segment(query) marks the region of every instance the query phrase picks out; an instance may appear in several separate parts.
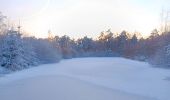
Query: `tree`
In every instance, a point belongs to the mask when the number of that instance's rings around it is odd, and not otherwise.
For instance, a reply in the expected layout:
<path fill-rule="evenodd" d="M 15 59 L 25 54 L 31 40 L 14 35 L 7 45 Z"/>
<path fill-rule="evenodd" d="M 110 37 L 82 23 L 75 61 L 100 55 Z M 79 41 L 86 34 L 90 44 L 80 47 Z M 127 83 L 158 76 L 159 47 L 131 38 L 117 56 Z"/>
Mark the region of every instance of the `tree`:
<path fill-rule="evenodd" d="M 159 36 L 159 33 L 157 29 L 155 29 L 150 33 L 152 34 L 148 37 L 151 39 L 152 39 Z"/>
<path fill-rule="evenodd" d="M 107 53 L 109 50 L 109 52 L 113 52 L 112 51 L 114 47 L 114 39 L 113 34 L 110 29 L 107 31 L 106 32 L 105 41 L 106 43 L 105 44 L 107 49 Z"/>
<path fill-rule="evenodd" d="M 1 59 L 2 59 L 0 63 L 2 67 L 4 67 L 13 71 L 17 70 L 21 70 L 22 69 L 27 68 L 31 65 L 34 65 L 35 63 L 34 59 L 31 58 L 34 58 L 34 54 L 33 51 L 27 51 L 29 47 L 28 45 L 26 46 L 23 41 L 21 37 L 21 34 L 15 31 L 11 30 L 7 32 L 4 37 L 3 42 L 1 49 L 0 55 Z"/>
<path fill-rule="evenodd" d="M 124 57 L 128 57 L 129 58 L 135 59 L 136 56 L 137 58 L 137 53 L 136 53 L 138 50 L 138 44 L 137 46 L 138 40 L 136 34 L 135 34 L 131 37 L 133 38 L 128 39 L 127 43 L 126 44 L 124 50 L 125 48 L 124 53 Z"/>
<path fill-rule="evenodd" d="M 136 34 L 135 33 L 131 39 L 130 38 L 130 42 L 132 45 L 136 45 L 138 41 Z"/>
<path fill-rule="evenodd" d="M 61 37 L 60 37 L 57 42 L 58 42 L 59 45 L 61 49 L 62 55 L 63 58 L 67 59 L 68 58 L 72 58 L 74 53 L 74 49 L 72 47 L 72 43 L 70 42 L 72 42 L 70 38 L 71 37 L 69 37 L 65 35 Z"/>
<path fill-rule="evenodd" d="M 0 11 L 0 34 L 1 34 L 5 31 L 7 26 L 5 22 L 5 19 L 8 17 L 4 16 Z"/>
<path fill-rule="evenodd" d="M 87 37 L 86 35 L 82 40 L 81 38 L 81 42 L 79 44 L 83 50 L 84 52 L 88 52 L 92 50 L 93 46 L 93 40 L 92 39 Z"/>
<path fill-rule="evenodd" d="M 77 40 L 77 47 L 78 55 L 81 56 L 94 56 L 95 54 L 94 55 L 95 49 L 95 45 L 93 40 L 91 39 L 93 38 L 88 38 L 86 35 L 84 38 L 80 39 Z"/>
<path fill-rule="evenodd" d="M 117 36 L 118 41 L 118 45 L 117 45 L 119 53 L 121 54 L 119 55 L 123 55 L 123 54 L 125 50 L 125 47 L 128 40 L 128 36 L 126 31 L 122 31 L 118 37 Z"/>
<path fill-rule="evenodd" d="M 110 29 L 108 29 L 105 33 L 104 31 L 102 32 L 101 33 L 99 37 L 97 43 L 98 41 L 98 50 L 103 51 L 101 52 L 106 53 L 103 55 L 107 56 L 109 56 L 107 55 L 112 53 L 114 48 L 115 48 L 115 43 L 113 42 L 115 42 L 114 38 L 114 34 L 112 33 Z"/>

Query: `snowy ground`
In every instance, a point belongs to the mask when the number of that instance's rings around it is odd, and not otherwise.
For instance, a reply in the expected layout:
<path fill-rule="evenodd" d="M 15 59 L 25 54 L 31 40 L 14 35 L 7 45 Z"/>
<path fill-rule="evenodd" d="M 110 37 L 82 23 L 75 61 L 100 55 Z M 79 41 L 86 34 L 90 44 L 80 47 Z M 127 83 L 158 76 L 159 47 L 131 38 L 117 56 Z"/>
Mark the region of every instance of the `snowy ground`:
<path fill-rule="evenodd" d="M 59 63 L 55 64 L 49 64 L 25 70 L 11 74 L 5 75 L 7 76 L 0 77 L 0 100 L 170 100 L 170 70 L 165 69 L 153 68 L 146 63 L 129 60 L 121 58 L 78 58 L 76 59 L 64 60 Z"/>

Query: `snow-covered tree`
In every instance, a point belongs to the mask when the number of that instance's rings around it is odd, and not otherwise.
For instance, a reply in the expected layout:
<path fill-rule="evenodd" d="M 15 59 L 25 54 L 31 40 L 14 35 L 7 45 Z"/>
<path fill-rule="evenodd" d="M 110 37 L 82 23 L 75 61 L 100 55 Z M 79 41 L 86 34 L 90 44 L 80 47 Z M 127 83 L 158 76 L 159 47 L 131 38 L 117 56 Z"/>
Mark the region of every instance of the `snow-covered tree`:
<path fill-rule="evenodd" d="M 132 38 L 130 40 L 130 44 L 132 45 L 136 45 L 138 41 L 136 34 L 134 34 Z"/>
<path fill-rule="evenodd" d="M 100 54 L 100 56 L 115 56 L 115 50 L 116 52 L 115 48 L 116 44 L 115 42 L 116 42 L 115 36 L 111 31 L 110 29 L 104 32 L 101 32 L 100 37 L 99 35 L 97 42 L 96 40 L 97 44 L 96 42 L 97 46 L 97 49 L 95 49 L 99 52 L 97 53 Z"/>
<path fill-rule="evenodd" d="M 157 29 L 154 29 L 151 33 L 149 37 L 150 38 L 152 39 L 159 36 L 159 33 Z"/>
<path fill-rule="evenodd" d="M 1 34 L 5 31 L 7 26 L 5 22 L 6 16 L 4 16 L 0 11 L 0 34 Z"/>
<path fill-rule="evenodd" d="M 73 40 L 69 39 L 71 38 L 69 37 L 65 35 L 61 37 L 57 40 L 59 41 L 55 41 L 58 42 L 59 45 L 61 49 L 62 55 L 63 58 L 67 59 L 68 58 L 72 58 L 74 56 L 75 52 L 75 50 L 73 48 Z"/>
<path fill-rule="evenodd" d="M 87 52 L 92 50 L 93 46 L 93 41 L 90 37 L 89 39 L 87 36 L 85 37 L 84 38 L 79 40 L 78 44 L 81 50 L 82 48 L 84 52 Z"/>
<path fill-rule="evenodd" d="M 80 39 L 77 40 L 77 47 L 78 55 L 81 56 L 94 56 L 96 51 L 95 40 L 94 42 L 92 38 L 88 38 L 86 35 L 84 38 Z"/>
<path fill-rule="evenodd" d="M 117 45 L 118 51 L 120 54 L 121 55 L 123 55 L 125 51 L 125 47 L 127 43 L 128 37 L 127 32 L 126 31 L 122 31 L 118 37 L 117 38 L 117 43 L 118 41 Z"/>
<path fill-rule="evenodd" d="M 34 59 L 33 59 L 35 54 L 33 52 L 29 47 L 28 45 L 24 44 L 24 42 L 21 37 L 21 34 L 15 31 L 9 31 L 5 34 L 4 35 L 3 42 L 1 46 L 1 50 L 0 55 L 1 59 L 0 63 L 2 67 L 12 70 L 12 71 L 19 70 L 26 68 L 27 68 L 31 65 L 34 65 L 35 63 Z"/>
<path fill-rule="evenodd" d="M 32 43 L 31 40 L 30 41 L 28 37 L 26 38 L 21 39 L 23 40 L 24 50 L 25 48 L 24 52 L 25 58 L 24 58 L 27 62 L 29 66 L 35 66 L 39 64 L 40 64 L 40 59 L 39 61 L 36 51 L 35 53 L 35 48 L 34 48 Z"/>

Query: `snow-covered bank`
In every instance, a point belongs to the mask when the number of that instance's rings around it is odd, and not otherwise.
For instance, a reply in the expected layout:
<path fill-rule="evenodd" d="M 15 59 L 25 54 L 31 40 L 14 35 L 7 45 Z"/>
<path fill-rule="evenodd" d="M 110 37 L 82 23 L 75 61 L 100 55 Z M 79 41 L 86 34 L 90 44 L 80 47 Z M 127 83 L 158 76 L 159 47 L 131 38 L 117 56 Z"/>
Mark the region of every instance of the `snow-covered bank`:
<path fill-rule="evenodd" d="M 170 81 L 167 80 L 167 77 L 170 77 L 170 71 L 165 69 L 152 68 L 146 63 L 129 60 L 121 58 L 78 58 L 76 59 L 64 60 L 57 64 L 49 64 L 25 70 L 11 74 L 5 76 L 0 78 L 0 97 L 4 100 L 47 100 L 47 96 L 49 100 L 82 100 L 115 100 L 113 99 L 120 100 L 170 100 L 169 92 L 170 94 Z"/>

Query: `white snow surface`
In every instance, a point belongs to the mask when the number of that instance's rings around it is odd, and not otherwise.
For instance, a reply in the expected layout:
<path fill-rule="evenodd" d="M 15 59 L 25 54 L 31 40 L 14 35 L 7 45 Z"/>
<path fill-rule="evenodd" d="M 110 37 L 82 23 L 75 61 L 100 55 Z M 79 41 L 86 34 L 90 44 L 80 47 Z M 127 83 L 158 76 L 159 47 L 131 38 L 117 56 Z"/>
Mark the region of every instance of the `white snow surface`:
<path fill-rule="evenodd" d="M 170 100 L 170 70 L 166 69 L 154 68 L 147 63 L 130 60 L 122 58 L 114 57 L 116 58 L 79 58 L 64 60 L 59 63 L 53 64 L 47 64 L 17 72 L 0 77 L 0 100 Z"/>

